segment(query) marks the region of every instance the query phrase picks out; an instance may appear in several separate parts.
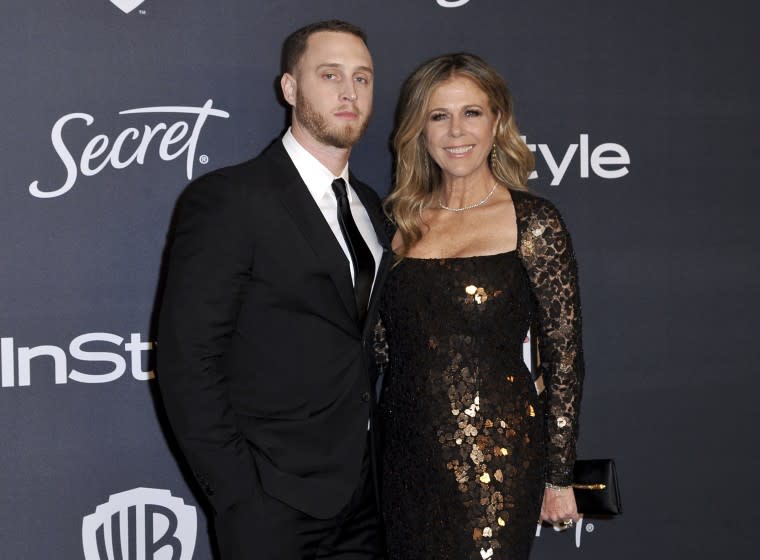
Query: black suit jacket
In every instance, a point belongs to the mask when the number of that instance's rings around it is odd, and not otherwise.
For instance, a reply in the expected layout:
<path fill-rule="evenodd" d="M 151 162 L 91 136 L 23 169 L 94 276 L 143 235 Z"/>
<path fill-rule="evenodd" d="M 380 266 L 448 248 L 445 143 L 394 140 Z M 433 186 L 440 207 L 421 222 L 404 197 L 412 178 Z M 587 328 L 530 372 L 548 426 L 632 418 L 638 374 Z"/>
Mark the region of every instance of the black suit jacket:
<path fill-rule="evenodd" d="M 191 183 L 180 198 L 168 258 L 167 279 L 159 317 L 157 377 L 169 419 L 183 451 L 203 489 L 217 512 L 255 499 L 260 490 L 318 519 L 334 516 L 345 505 L 356 488 L 367 439 L 367 424 L 376 402 L 369 355 L 377 301 L 390 256 L 379 198 L 372 189 L 351 176 L 351 183 L 368 212 L 384 251 L 365 326 L 359 328 L 348 261 L 279 139 L 255 159 L 211 173 Z"/>

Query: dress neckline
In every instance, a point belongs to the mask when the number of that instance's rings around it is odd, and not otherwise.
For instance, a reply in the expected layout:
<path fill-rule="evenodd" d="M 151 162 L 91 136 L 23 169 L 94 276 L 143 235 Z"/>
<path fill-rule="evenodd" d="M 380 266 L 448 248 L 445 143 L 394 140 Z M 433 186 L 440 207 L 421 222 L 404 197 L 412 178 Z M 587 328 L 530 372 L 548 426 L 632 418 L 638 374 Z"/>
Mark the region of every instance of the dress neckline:
<path fill-rule="evenodd" d="M 522 191 L 514 189 L 508 187 L 515 213 L 515 222 L 517 237 L 516 249 L 497 253 L 481 255 L 476 255 L 457 257 L 412 257 L 406 256 L 401 261 L 418 261 L 422 262 L 445 261 L 459 261 L 471 259 L 480 259 L 497 257 L 511 255 L 517 255 L 523 236 L 520 230 L 520 217 L 518 209 L 519 201 L 524 195 L 529 193 L 529 191 Z M 396 257 L 399 256 L 391 249 L 392 254 Z"/>
<path fill-rule="evenodd" d="M 513 249 L 513 250 L 496 253 L 480 255 L 441 257 L 411 257 L 407 256 L 403 257 L 402 262 L 407 260 L 412 261 L 452 261 L 461 260 L 478 259 L 498 257 L 517 254 L 517 249 Z M 395 257 L 399 255 L 394 253 Z"/>

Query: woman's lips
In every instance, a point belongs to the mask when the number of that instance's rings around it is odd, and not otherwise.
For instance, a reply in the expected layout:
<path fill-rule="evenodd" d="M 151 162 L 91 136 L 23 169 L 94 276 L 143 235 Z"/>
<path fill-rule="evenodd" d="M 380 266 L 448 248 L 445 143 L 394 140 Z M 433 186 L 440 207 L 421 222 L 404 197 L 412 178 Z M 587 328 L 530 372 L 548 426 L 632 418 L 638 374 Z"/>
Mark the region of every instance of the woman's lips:
<path fill-rule="evenodd" d="M 464 146 L 460 146 L 450 147 L 443 148 L 450 156 L 455 157 L 462 157 L 468 154 L 474 149 L 474 145 L 468 145 Z"/>

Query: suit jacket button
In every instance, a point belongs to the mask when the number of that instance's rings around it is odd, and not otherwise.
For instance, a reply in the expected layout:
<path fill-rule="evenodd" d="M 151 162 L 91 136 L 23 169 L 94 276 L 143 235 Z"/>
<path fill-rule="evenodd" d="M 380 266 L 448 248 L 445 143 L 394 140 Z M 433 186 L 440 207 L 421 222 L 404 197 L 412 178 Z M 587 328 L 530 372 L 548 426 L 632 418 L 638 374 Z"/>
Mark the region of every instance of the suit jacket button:
<path fill-rule="evenodd" d="M 370 399 L 370 393 L 368 392 L 364 392 L 361 397 L 363 402 L 368 402 Z"/>

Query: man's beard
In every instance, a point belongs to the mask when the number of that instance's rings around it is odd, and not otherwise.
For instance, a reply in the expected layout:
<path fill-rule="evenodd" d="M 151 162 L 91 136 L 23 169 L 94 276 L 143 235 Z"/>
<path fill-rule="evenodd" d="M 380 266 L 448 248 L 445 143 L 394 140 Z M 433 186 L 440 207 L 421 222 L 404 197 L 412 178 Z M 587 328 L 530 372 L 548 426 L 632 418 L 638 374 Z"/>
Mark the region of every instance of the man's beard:
<path fill-rule="evenodd" d="M 365 118 L 358 126 L 348 123 L 341 127 L 330 127 L 322 114 L 315 110 L 298 89 L 296 95 L 296 104 L 293 110 L 298 122 L 317 140 L 322 144 L 342 149 L 347 149 L 353 146 L 363 135 L 368 125 L 369 118 Z"/>

